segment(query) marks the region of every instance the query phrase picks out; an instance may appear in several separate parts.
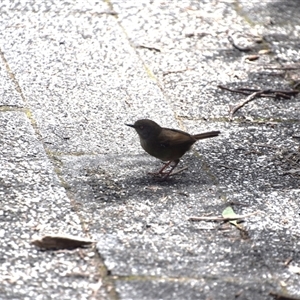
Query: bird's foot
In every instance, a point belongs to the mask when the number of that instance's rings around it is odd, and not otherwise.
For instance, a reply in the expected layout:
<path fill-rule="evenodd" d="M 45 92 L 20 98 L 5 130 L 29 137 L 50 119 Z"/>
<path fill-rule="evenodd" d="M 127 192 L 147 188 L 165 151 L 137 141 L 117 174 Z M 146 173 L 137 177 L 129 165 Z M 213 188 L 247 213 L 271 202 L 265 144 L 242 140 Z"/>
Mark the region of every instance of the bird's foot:
<path fill-rule="evenodd" d="M 173 176 L 177 175 L 181 173 L 185 170 L 189 168 L 188 167 L 184 167 L 176 171 L 170 173 L 168 176 Z"/>
<path fill-rule="evenodd" d="M 178 164 L 179 163 L 179 159 L 177 159 L 173 161 L 170 161 L 164 164 L 164 165 L 159 171 L 154 173 L 149 173 L 155 176 L 157 176 L 164 180 L 168 178 L 171 175 L 175 175 L 179 173 L 185 169 L 186 168 L 173 172 L 173 171 Z M 171 168 L 167 171 L 164 171 L 168 169 L 169 168 Z M 172 162 L 174 163 L 172 166 Z"/>
<path fill-rule="evenodd" d="M 169 170 L 171 171 L 165 172 L 148 172 L 148 174 L 161 179 L 164 180 L 171 176 L 173 176 L 177 175 L 181 173 L 185 170 L 189 168 L 188 167 L 184 167 L 176 171 L 173 171 L 173 169 Z"/>

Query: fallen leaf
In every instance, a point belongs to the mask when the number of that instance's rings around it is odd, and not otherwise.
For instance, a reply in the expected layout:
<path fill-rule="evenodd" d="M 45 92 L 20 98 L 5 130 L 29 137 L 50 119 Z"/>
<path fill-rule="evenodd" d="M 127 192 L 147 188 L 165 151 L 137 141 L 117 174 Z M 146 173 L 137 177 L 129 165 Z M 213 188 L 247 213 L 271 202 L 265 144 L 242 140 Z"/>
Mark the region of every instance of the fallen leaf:
<path fill-rule="evenodd" d="M 72 249 L 84 247 L 93 244 L 95 241 L 75 236 L 65 235 L 47 235 L 42 237 L 41 237 L 31 241 L 31 245 L 32 244 L 42 249 L 51 249 L 55 250 L 62 249 Z"/>
<path fill-rule="evenodd" d="M 257 55 L 249 55 L 244 58 L 250 61 L 253 61 L 259 59 L 259 56 Z"/>
<path fill-rule="evenodd" d="M 222 213 L 222 216 L 225 218 L 234 218 L 238 216 L 233 210 L 232 207 L 228 206 L 229 207 L 226 207 Z M 238 228 L 238 229 L 243 230 L 245 229 L 240 225 L 238 224 L 237 220 L 229 220 L 230 223 Z"/>

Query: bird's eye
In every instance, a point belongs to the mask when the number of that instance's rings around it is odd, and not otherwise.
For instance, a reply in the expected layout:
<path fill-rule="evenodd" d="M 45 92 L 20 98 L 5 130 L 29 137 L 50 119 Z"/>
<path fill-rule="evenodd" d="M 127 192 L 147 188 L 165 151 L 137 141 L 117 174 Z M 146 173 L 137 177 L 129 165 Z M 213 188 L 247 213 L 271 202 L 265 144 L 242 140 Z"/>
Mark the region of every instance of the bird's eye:
<path fill-rule="evenodd" d="M 145 127 L 142 125 L 138 127 L 141 129 L 143 129 Z"/>

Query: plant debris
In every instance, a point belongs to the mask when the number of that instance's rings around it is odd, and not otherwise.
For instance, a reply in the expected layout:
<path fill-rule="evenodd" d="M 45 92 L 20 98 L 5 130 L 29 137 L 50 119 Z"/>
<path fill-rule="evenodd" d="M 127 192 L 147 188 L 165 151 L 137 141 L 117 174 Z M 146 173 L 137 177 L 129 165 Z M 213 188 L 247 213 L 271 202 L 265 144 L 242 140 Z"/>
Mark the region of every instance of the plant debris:
<path fill-rule="evenodd" d="M 273 297 L 274 297 L 275 300 L 300 300 L 300 298 L 298 297 L 291 296 L 287 294 L 276 293 L 274 292 L 270 292 L 269 295 Z"/>
<path fill-rule="evenodd" d="M 223 217 L 215 216 L 201 216 L 203 217 L 192 216 L 187 219 L 190 221 L 217 221 L 221 222 L 228 221 L 241 220 L 245 218 L 249 217 L 258 213 L 259 212 L 254 212 L 252 213 L 251 213 L 243 215 L 235 215 L 237 214 L 230 216 Z"/>
<path fill-rule="evenodd" d="M 268 97 L 276 99 L 284 98 L 285 99 L 291 99 L 291 97 L 295 96 L 300 92 L 297 90 L 282 90 L 266 89 L 244 88 L 240 88 L 234 89 L 230 88 L 220 85 L 218 85 L 218 87 L 224 90 L 231 91 L 231 92 L 240 93 L 249 96 L 244 100 L 242 101 L 238 104 L 234 106 L 230 109 L 230 120 L 232 120 L 234 114 L 241 108 L 248 103 L 259 97 Z"/>
<path fill-rule="evenodd" d="M 66 235 L 47 235 L 42 237 L 41 237 L 30 242 L 32 244 L 39 248 L 48 250 L 53 249 L 51 250 L 68 249 L 72 249 L 86 247 L 96 242 L 91 240 L 79 237 Z"/>

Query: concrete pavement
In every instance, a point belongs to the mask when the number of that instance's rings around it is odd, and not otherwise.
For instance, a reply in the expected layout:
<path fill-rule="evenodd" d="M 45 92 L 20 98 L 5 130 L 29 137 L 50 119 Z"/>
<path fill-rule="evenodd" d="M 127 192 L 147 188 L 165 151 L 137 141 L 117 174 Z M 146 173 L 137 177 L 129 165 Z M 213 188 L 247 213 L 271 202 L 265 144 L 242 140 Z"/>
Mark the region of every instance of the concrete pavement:
<path fill-rule="evenodd" d="M 0 274 L 0 299 L 238 299 L 274 299 L 269 293 L 283 294 L 300 298 L 299 270 L 300 266 L 299 173 L 299 152 L 300 112 L 299 95 L 290 99 L 259 98 L 244 106 L 229 121 L 229 109 L 247 96 L 222 90 L 217 85 L 233 88 L 245 87 L 289 91 L 299 80 L 300 45 L 299 1 L 191 1 L 92 1 L 12 2 L 4 0 L 0 5 L 0 79 L 0 235 L 2 239 Z M 190 167 L 181 174 L 165 182 L 157 181 L 146 173 L 160 167 L 159 162 L 142 151 L 135 131 L 123 125 L 140 118 L 150 118 L 162 125 L 197 133 L 209 130 L 221 130 L 221 137 L 199 142 L 182 160 L 181 165 Z M 55 233 L 70 234 L 97 240 L 95 247 L 85 249 L 41 251 L 29 242 L 36 236 Z M 226 206 L 231 206 L 238 215 L 257 213 L 244 221 L 242 231 L 229 223 L 191 222 L 189 216 L 220 215 Z"/>

